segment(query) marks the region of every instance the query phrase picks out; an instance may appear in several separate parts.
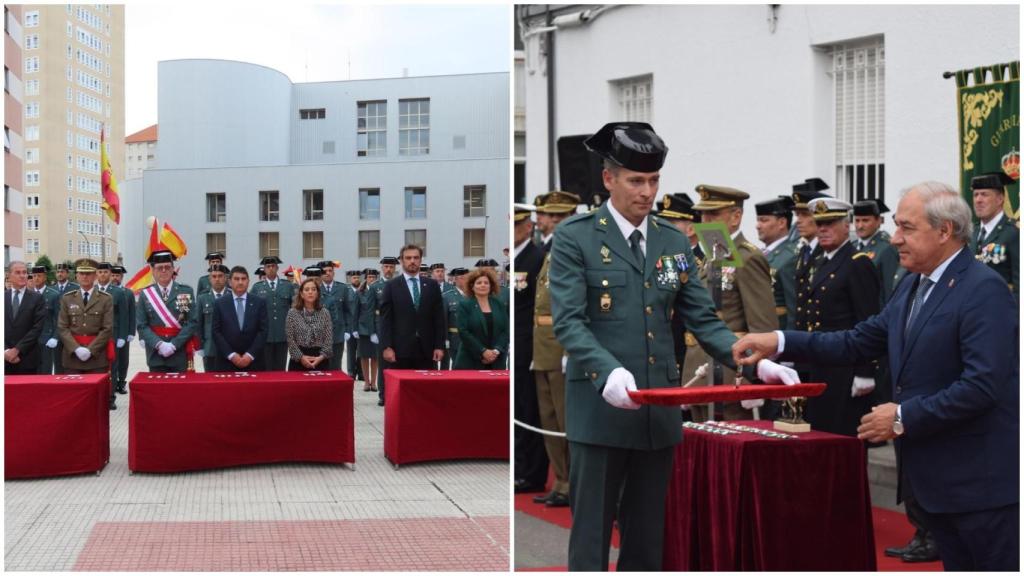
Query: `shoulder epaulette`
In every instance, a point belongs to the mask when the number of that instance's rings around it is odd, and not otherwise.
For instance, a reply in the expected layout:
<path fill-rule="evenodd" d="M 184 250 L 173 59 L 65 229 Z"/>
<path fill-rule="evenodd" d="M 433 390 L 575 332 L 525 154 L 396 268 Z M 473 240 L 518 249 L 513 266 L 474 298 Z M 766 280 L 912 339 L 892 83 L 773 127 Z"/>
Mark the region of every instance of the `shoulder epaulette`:
<path fill-rule="evenodd" d="M 857 252 L 859 253 L 855 253 L 852 257 L 854 260 L 860 257 L 866 257 L 870 258 L 871 254 L 867 252 Z"/>
<path fill-rule="evenodd" d="M 753 252 L 761 252 L 761 249 L 756 246 L 749 241 L 746 240 L 740 244 Z"/>

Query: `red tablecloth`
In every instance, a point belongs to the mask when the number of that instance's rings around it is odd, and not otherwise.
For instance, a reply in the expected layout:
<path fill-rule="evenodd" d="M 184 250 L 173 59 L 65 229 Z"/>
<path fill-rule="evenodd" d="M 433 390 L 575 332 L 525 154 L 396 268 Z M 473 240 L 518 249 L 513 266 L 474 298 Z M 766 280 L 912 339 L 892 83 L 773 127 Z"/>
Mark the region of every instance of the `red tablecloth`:
<path fill-rule="evenodd" d="M 129 419 L 129 470 L 143 472 L 172 472 L 264 463 L 296 461 L 342 463 L 355 461 L 354 441 L 353 380 L 341 371 L 315 373 L 280 372 L 228 373 L 181 373 L 177 374 L 139 373 L 130 383 L 131 397 Z"/>
<path fill-rule="evenodd" d="M 386 457 L 395 464 L 420 461 L 477 458 L 509 459 L 509 421 L 510 381 L 508 371 L 486 371 L 464 370 L 439 371 L 385 370 L 385 422 L 384 445 Z"/>
<path fill-rule="evenodd" d="M 5 479 L 54 476 L 101 471 L 109 459 L 109 408 L 110 382 L 107 374 L 84 375 L 47 375 L 5 376 Z"/>
<path fill-rule="evenodd" d="M 876 562 L 865 449 L 858 439 L 816 431 L 800 434 L 798 439 L 773 439 L 749 433 L 725 436 L 685 429 L 683 442 L 676 449 L 674 468 L 666 500 L 664 570 L 681 571 L 875 571 Z M 736 422 L 743 425 L 771 428 L 771 422 Z"/>

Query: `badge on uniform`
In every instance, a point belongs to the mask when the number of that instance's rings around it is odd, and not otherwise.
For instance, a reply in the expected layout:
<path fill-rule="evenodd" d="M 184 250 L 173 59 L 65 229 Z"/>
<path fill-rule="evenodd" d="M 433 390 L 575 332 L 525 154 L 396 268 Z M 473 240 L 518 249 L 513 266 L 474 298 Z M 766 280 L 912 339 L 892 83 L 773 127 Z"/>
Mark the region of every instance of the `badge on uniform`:
<path fill-rule="evenodd" d="M 677 287 L 677 280 L 676 271 L 677 267 L 672 256 L 666 255 L 662 255 L 656 262 L 655 266 L 656 270 L 656 280 L 659 286 Z"/>
<path fill-rule="evenodd" d="M 524 271 L 525 272 L 520 272 L 516 271 L 515 274 L 515 287 L 516 291 L 521 291 L 527 289 L 528 285 L 528 273 Z"/>
<path fill-rule="evenodd" d="M 610 252 L 609 248 L 603 244 L 600 250 L 600 253 L 602 257 L 602 263 L 611 263 Z"/>
<path fill-rule="evenodd" d="M 612 296 L 608 293 L 603 293 L 600 297 L 600 312 L 610 312 L 612 307 Z"/>
<path fill-rule="evenodd" d="M 673 255 L 677 270 L 679 271 L 678 276 L 680 283 L 685 284 L 688 280 L 688 275 L 689 263 L 684 253 Z"/>

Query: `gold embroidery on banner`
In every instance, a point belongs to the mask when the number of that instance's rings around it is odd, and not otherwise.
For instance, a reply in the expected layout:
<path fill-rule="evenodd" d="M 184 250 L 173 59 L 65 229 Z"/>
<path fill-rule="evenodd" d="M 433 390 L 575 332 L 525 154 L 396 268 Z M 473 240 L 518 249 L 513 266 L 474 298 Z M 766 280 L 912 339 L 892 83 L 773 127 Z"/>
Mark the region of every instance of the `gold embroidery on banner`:
<path fill-rule="evenodd" d="M 974 168 L 974 164 L 970 159 L 973 149 L 979 138 L 977 128 L 981 127 L 988 118 L 995 107 L 1003 105 L 1003 90 L 991 89 L 982 93 L 970 93 L 962 94 L 961 99 L 963 119 L 963 124 L 966 130 L 963 145 L 963 153 L 964 163 L 961 169 L 966 172 Z"/>

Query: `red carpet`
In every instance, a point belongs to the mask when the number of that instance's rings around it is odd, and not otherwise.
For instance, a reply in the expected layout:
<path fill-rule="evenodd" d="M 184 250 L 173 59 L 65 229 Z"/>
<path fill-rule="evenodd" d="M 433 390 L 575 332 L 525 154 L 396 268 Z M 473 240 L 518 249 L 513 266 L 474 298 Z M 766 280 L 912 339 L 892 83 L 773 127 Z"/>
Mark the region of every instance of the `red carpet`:
<path fill-rule="evenodd" d="M 913 571 L 918 572 L 943 570 L 940 562 L 906 564 L 897 558 L 885 557 L 884 548 L 905 545 L 912 537 L 914 530 L 907 520 L 905 514 L 876 507 L 873 510 L 873 522 L 874 526 L 878 571 L 885 572 Z M 536 518 L 567 529 L 571 527 L 571 516 L 568 508 L 550 508 L 533 503 L 532 499 L 536 494 L 515 494 L 515 509 Z M 516 571 L 565 571 L 567 566 L 551 566 L 539 568 L 516 568 Z M 619 544 L 617 529 L 613 534 L 612 545 L 617 548 Z"/>

